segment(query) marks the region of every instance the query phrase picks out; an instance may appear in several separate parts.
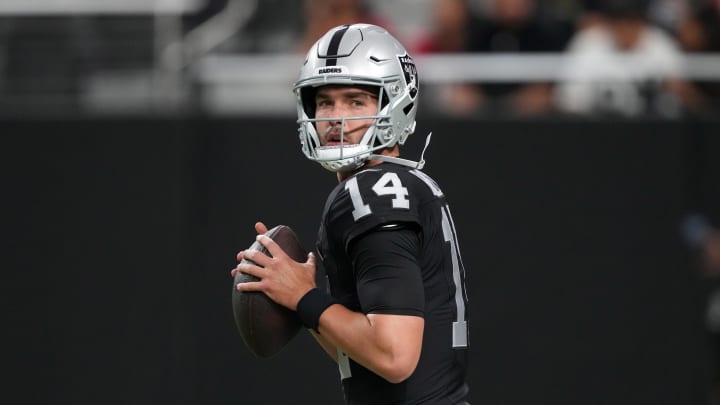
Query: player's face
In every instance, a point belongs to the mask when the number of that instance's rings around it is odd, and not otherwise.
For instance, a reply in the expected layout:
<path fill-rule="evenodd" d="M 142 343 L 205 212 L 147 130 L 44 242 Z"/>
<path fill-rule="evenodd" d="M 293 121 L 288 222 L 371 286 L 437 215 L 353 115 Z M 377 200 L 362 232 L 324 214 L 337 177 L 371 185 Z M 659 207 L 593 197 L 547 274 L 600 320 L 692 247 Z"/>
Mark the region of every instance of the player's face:
<path fill-rule="evenodd" d="M 373 123 L 374 119 L 354 120 L 340 120 L 343 118 L 357 116 L 372 116 L 377 114 L 378 102 L 377 95 L 369 90 L 362 87 L 336 86 L 324 86 L 319 89 L 316 96 L 316 118 L 334 118 L 330 120 L 316 122 L 316 127 L 322 147 L 340 144 L 342 130 L 345 144 L 358 144 L 367 130 Z"/>

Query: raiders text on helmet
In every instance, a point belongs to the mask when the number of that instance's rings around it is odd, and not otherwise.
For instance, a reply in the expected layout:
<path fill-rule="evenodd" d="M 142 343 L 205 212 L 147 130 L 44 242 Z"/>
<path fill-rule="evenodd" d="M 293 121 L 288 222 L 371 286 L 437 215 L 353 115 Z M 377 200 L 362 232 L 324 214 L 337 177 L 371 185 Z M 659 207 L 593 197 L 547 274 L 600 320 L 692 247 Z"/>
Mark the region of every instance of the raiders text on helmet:
<path fill-rule="evenodd" d="M 419 86 L 417 71 L 413 60 L 404 47 L 382 27 L 366 24 L 354 24 L 341 26 L 331 29 L 312 46 L 307 55 L 294 89 L 297 99 L 298 124 L 302 150 L 306 157 L 321 164 L 325 168 L 332 171 L 348 171 L 360 167 L 371 157 L 373 152 L 404 143 L 408 136 L 414 132 Z M 321 146 L 314 123 L 320 120 L 315 117 L 315 95 L 317 87 L 328 84 L 374 86 L 379 88 L 377 115 L 369 117 L 336 117 L 321 120 L 347 120 L 375 118 L 374 123 L 366 132 L 358 145 Z"/>

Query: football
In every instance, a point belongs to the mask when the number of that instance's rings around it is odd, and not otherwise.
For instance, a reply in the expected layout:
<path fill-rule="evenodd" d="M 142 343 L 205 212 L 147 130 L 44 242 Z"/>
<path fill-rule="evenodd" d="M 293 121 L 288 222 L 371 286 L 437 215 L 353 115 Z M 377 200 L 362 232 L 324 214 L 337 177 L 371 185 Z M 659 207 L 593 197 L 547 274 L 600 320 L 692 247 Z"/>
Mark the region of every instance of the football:
<path fill-rule="evenodd" d="M 274 302 L 262 292 L 242 292 L 235 289 L 236 284 L 252 281 L 258 281 L 258 278 L 238 271 L 234 279 L 232 298 L 232 304 L 236 326 L 246 346 L 257 357 L 266 358 L 274 355 L 287 345 L 300 329 L 302 324 L 296 313 Z M 295 261 L 302 262 L 307 261 L 307 252 L 302 246 L 297 236 L 289 226 L 279 225 L 267 231 L 266 235 L 272 239 Z M 247 250 L 255 250 L 270 255 L 266 248 L 256 241 Z M 244 258 L 242 262 L 251 262 Z"/>

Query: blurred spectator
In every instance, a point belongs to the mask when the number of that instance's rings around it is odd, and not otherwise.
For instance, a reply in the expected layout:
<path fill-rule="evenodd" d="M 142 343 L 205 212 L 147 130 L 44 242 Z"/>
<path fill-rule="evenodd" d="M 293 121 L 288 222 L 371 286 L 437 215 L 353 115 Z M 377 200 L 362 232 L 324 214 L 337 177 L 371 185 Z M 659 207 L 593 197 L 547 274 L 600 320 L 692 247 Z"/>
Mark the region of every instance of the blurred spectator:
<path fill-rule="evenodd" d="M 478 24 L 477 20 L 472 13 L 467 0 L 433 0 L 430 6 L 431 10 L 430 14 L 432 17 L 431 23 L 428 31 L 420 34 L 418 40 L 411 47 L 414 54 L 433 53 L 443 53 L 466 52 L 468 40 L 471 30 Z"/>
<path fill-rule="evenodd" d="M 572 32 L 572 26 L 566 22 L 554 21 L 543 13 L 535 0 L 492 0 L 488 5 L 486 15 L 480 16 L 473 13 L 467 0 L 438 0 L 433 3 L 434 17 L 430 34 L 416 46 L 420 52 L 466 52 L 489 53 L 557 52 L 563 50 Z M 476 112 L 489 113 L 499 112 L 522 116 L 546 112 L 553 107 L 550 82 L 535 83 L 484 83 L 480 85 L 457 84 L 446 86 L 440 94 L 439 104 L 450 112 L 465 114 Z"/>
<path fill-rule="evenodd" d="M 388 20 L 377 15 L 368 0 L 256 0 L 252 16 L 239 34 L 222 47 L 227 51 L 260 53 L 293 52 L 304 54 L 316 40 L 331 28 L 336 26 L 361 22 L 379 25 L 393 32 Z M 232 0 L 211 0 L 217 2 L 226 3 Z"/>
<path fill-rule="evenodd" d="M 708 0 L 700 7 L 680 22 L 677 26 L 676 35 L 683 50 L 689 53 L 714 52 L 720 52 L 720 2 L 712 2 Z M 720 110 L 720 82 L 716 81 L 696 81 L 695 83 L 698 88 L 706 98 L 709 109 L 715 111 Z"/>
<path fill-rule="evenodd" d="M 575 34 L 568 48 L 568 58 L 562 74 L 562 81 L 556 88 L 556 100 L 559 109 L 570 113 L 591 114 L 613 114 L 630 116 L 653 115 L 676 117 L 687 111 L 696 111 L 703 105 L 703 98 L 696 88 L 683 77 L 683 56 L 675 39 L 649 22 L 646 16 L 648 0 L 606 0 L 595 5 L 602 18 Z"/>
<path fill-rule="evenodd" d="M 473 33 L 469 41 L 469 50 L 476 52 L 551 52 L 563 50 L 572 33 L 572 28 L 569 23 L 556 20 L 546 13 L 537 0 L 492 0 L 487 11 L 487 15 L 480 19 L 478 29 Z"/>
<path fill-rule="evenodd" d="M 563 51 L 573 32 L 573 28 L 570 22 L 560 21 L 543 12 L 540 2 L 533 0 L 492 0 L 486 17 L 480 20 L 477 29 L 472 32 L 468 44 L 468 50 L 472 52 L 499 53 L 505 52 L 522 53 L 557 52 Z M 536 83 L 514 83 L 484 84 L 480 90 L 487 98 L 493 100 L 493 107 L 518 115 L 531 115 L 546 112 L 553 107 L 552 96 L 552 82 L 538 82 Z"/>
<path fill-rule="evenodd" d="M 576 21 L 576 32 L 580 32 L 593 27 L 601 25 L 604 23 L 605 19 L 603 11 L 603 0 L 582 0 L 582 9 L 578 11 L 575 17 Z"/>
<path fill-rule="evenodd" d="M 693 3 L 697 3 L 697 0 L 650 0 L 648 7 L 648 18 L 652 23 L 666 31 L 672 33 L 679 22 L 685 19 L 688 15 L 693 7 Z"/>
<path fill-rule="evenodd" d="M 677 37 L 684 50 L 691 52 L 715 52 L 720 51 L 720 2 L 713 3 L 708 1 L 694 12 L 678 24 L 677 29 Z"/>
<path fill-rule="evenodd" d="M 375 14 L 369 5 L 363 0 L 305 0 L 303 3 L 303 17 L 304 27 L 300 39 L 295 45 L 295 51 L 303 53 L 307 51 L 317 39 L 327 32 L 331 28 L 345 24 L 360 23 L 367 23 L 381 26 L 390 32 L 394 31 L 389 21 Z"/>
<path fill-rule="evenodd" d="M 419 35 L 419 39 L 411 46 L 414 56 L 430 53 L 460 53 L 468 50 L 468 41 L 479 24 L 471 9 L 467 0 L 433 0 L 431 7 L 432 20 L 428 31 Z M 426 99 L 431 103 L 434 103 L 433 107 L 448 113 L 459 115 L 464 115 L 474 112 L 484 104 L 484 97 L 474 84 L 466 83 L 451 83 L 437 86 L 427 85 L 426 90 L 429 95 Z"/>

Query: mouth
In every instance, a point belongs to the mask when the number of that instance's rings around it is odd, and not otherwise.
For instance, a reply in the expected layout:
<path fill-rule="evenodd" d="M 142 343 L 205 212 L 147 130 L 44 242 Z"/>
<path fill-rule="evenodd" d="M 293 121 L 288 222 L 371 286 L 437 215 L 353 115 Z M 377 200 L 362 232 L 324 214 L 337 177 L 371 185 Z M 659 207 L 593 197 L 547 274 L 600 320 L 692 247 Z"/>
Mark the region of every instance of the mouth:
<path fill-rule="evenodd" d="M 326 144 L 324 145 L 329 146 L 334 146 L 343 144 L 341 135 L 338 131 L 338 133 L 332 133 L 328 134 Z"/>

